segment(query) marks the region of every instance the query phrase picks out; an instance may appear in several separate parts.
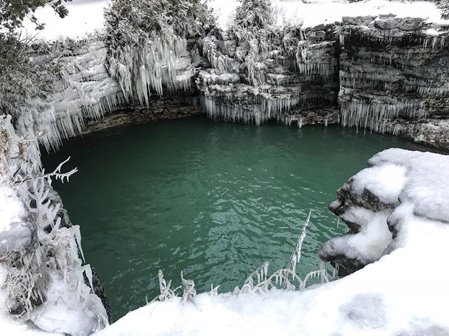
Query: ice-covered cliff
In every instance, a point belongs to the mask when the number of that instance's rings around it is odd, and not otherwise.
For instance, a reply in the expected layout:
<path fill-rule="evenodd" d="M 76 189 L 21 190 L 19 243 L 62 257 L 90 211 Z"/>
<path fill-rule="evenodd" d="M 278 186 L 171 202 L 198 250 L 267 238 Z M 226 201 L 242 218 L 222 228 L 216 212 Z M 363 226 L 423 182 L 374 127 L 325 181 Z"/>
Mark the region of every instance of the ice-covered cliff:
<path fill-rule="evenodd" d="M 415 18 L 401 19 L 390 15 L 376 17 L 344 18 L 340 32 L 341 51 L 340 62 L 340 84 L 339 103 L 341 110 L 342 125 L 352 126 L 401 135 L 407 135 L 405 129 L 411 124 L 418 124 L 428 119 L 447 119 L 448 93 L 448 59 L 447 43 L 449 26 L 445 24 L 431 24 L 423 19 Z M 444 145 L 444 138 L 440 141 L 436 139 L 435 145 Z"/>

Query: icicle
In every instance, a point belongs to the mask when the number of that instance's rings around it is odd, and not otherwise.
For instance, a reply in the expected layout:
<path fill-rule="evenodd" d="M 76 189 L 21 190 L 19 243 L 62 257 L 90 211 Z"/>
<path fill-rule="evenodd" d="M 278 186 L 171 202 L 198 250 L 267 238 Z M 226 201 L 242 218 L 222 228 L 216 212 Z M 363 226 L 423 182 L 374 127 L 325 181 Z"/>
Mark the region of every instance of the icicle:
<path fill-rule="evenodd" d="M 341 122 L 343 126 L 370 129 L 381 133 L 385 132 L 385 121 L 397 118 L 400 114 L 412 119 L 425 117 L 425 112 L 420 103 L 406 102 L 400 101 L 394 104 L 383 103 L 372 101 L 368 103 L 350 101 L 340 101 L 342 119 Z"/>

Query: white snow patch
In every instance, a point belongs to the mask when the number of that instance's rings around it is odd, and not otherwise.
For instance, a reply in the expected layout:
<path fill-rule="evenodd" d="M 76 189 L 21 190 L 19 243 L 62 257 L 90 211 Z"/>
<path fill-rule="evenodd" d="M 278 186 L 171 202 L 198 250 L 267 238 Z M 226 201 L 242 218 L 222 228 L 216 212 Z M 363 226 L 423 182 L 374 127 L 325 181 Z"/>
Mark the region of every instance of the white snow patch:
<path fill-rule="evenodd" d="M 38 9 L 35 14 L 39 21 L 45 24 L 45 29 L 41 31 L 35 31 L 35 25 L 27 18 L 24 22 L 24 26 L 23 30 L 26 34 L 49 40 L 54 40 L 67 37 L 75 39 L 84 37 L 88 34 L 100 30 L 104 29 L 104 9 L 110 4 L 111 0 L 74 0 L 65 4 L 69 11 L 69 15 L 62 19 L 56 14 L 52 8 L 48 6 Z"/>
<path fill-rule="evenodd" d="M 403 188 L 406 182 L 406 169 L 405 167 L 393 164 L 384 164 L 384 165 L 368 168 L 361 171 L 352 178 L 351 188 L 352 192 L 358 195 L 362 195 L 364 189 L 379 197 L 380 201 L 386 204 L 394 204 L 398 203 L 399 195 Z"/>
<path fill-rule="evenodd" d="M 369 263 L 378 260 L 383 254 L 392 241 L 392 235 L 388 228 L 387 219 L 391 212 L 387 211 L 378 212 L 374 212 L 361 207 L 352 207 L 345 212 L 340 218 L 350 222 L 360 224 L 360 231 L 356 234 L 352 234 L 339 237 L 333 239 L 331 245 L 326 245 L 334 251 L 332 254 L 343 254 L 352 259 L 357 259 L 364 263 Z"/>
<path fill-rule="evenodd" d="M 368 161 L 372 165 L 381 165 L 385 163 L 399 165 L 406 167 L 408 180 L 400 194 L 399 199 L 401 203 L 410 202 L 414 207 L 414 213 L 420 216 L 439 221 L 449 222 L 449 188 L 448 184 L 449 178 L 449 156 L 426 152 L 426 153 L 407 151 L 396 149 L 388 149 L 377 154 Z"/>

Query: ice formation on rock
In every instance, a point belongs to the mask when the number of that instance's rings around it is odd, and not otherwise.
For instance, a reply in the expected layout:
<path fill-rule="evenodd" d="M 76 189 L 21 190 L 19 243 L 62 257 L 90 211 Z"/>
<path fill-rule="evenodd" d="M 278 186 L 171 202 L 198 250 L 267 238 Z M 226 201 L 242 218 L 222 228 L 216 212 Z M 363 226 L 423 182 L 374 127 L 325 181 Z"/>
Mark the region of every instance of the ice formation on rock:
<path fill-rule="evenodd" d="M 1 282 L 0 299 L 0 320 L 3 330 L 11 328 L 11 334 L 45 331 L 67 333 L 80 336 L 88 335 L 105 327 L 108 323 L 108 317 L 100 298 L 93 293 L 92 274 L 90 266 L 83 263 L 79 227 L 71 224 L 63 210 L 61 201 L 51 187 L 51 177 L 66 179 L 74 172 L 62 173 L 60 165 L 53 173 L 47 174 L 41 172 L 37 139 L 23 139 L 12 126 L 10 116 L 2 116 L 0 120 L 0 173 L 0 197 L 3 201 L 0 206 L 0 278 Z M 17 327 L 16 319 L 25 324 L 21 329 Z"/>
<path fill-rule="evenodd" d="M 44 41 L 36 42 L 42 46 L 32 56 L 34 62 L 43 63 L 58 60 L 60 67 L 59 78 L 55 79 L 55 91 L 44 99 L 35 99 L 25 106 L 14 106 L 14 114 L 17 119 L 16 126 L 19 132 L 30 141 L 37 139 L 48 150 L 57 148 L 62 143 L 62 139 L 75 136 L 81 134 L 86 120 L 99 120 L 105 115 L 124 103 L 124 98 L 117 83 L 108 75 L 104 66 L 106 55 L 106 48 L 98 35 L 93 37 L 78 41 L 62 40 L 50 44 Z"/>
<path fill-rule="evenodd" d="M 266 17 L 255 34 L 247 15 L 240 15 L 240 22 L 234 18 L 232 25 L 222 25 L 222 17 L 215 26 L 205 6 L 195 2 L 197 17 L 191 13 L 193 7 L 184 12 L 174 13 L 172 19 L 177 25 L 171 24 L 165 16 L 153 15 L 142 27 L 134 25 L 141 19 L 134 12 L 133 21 L 118 18 L 109 8 L 108 35 L 92 37 L 81 42 L 55 43 L 49 47 L 53 56 L 33 55 L 36 61 L 49 61 L 51 57 L 60 59 L 63 66 L 55 94 L 42 101 L 17 109 L 24 119 L 17 124 L 33 126 L 34 133 L 28 136 L 39 138 L 47 149 L 58 147 L 63 138 L 81 133 L 87 120 L 97 120 L 118 107 L 145 106 L 150 109 L 155 96 L 183 95 L 185 91 L 200 93 L 203 108 L 211 118 L 260 124 L 272 118 L 286 124 L 333 123 L 340 121 L 343 125 L 405 135 L 425 142 L 428 136 L 419 135 L 430 130 L 427 118 L 432 118 L 432 124 L 436 125 L 434 117 L 445 113 L 448 93 L 446 62 L 447 29 L 444 21 L 438 20 L 434 4 L 415 2 L 413 6 L 376 0 L 361 4 L 327 4 L 342 23 L 332 24 L 332 17 L 317 21 L 322 13 L 316 12 L 323 4 L 311 4 L 275 2 L 270 15 L 267 5 L 260 10 Z M 147 6 L 137 2 L 120 3 L 127 8 L 162 11 L 163 3 L 152 3 Z M 223 15 L 232 17 L 232 12 L 241 10 L 233 1 Z M 411 18 L 419 15 L 421 6 L 430 17 L 426 19 Z M 373 16 L 341 17 L 343 12 L 349 15 L 366 14 L 368 10 Z M 222 12 L 223 4 L 213 1 L 210 6 Z M 335 111 L 340 106 L 340 117 L 335 117 Z M 445 146 L 444 142 L 432 141 L 435 145 Z M 304 12 L 310 14 L 303 23 Z M 199 20 L 205 20 L 205 25 L 198 25 Z"/>
<path fill-rule="evenodd" d="M 389 124 L 395 119 L 415 121 L 422 120 L 433 115 L 445 113 L 441 107 L 448 104 L 447 79 L 449 75 L 446 69 L 447 54 L 446 49 L 448 31 L 445 25 L 433 24 L 419 18 L 401 18 L 390 15 L 375 17 L 344 18 L 340 30 L 341 43 L 339 104 L 341 109 L 341 121 L 343 125 L 365 128 L 380 132 L 391 131 Z"/>
<path fill-rule="evenodd" d="M 335 104 L 337 96 L 337 56 L 336 41 L 332 40 L 335 33 L 330 26 L 325 26 L 304 30 L 298 25 L 284 27 L 266 26 L 259 29 L 257 35 L 249 27 L 236 24 L 226 31 L 216 29 L 202 40 L 203 53 L 207 58 L 211 68 L 200 71 L 196 83 L 204 99 L 204 108 L 211 118 L 247 122 L 252 122 L 258 125 L 268 120 L 273 119 L 287 124 L 300 119 L 293 116 L 292 108 L 300 109 L 315 105 L 327 106 Z"/>

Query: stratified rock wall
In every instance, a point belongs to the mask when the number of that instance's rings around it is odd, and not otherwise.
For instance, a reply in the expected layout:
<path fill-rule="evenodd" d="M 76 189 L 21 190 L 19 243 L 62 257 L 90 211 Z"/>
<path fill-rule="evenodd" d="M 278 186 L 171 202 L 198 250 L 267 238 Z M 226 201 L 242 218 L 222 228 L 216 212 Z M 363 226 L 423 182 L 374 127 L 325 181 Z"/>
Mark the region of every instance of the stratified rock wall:
<path fill-rule="evenodd" d="M 394 16 L 367 17 L 343 18 L 340 34 L 341 51 L 340 60 L 340 82 L 339 103 L 341 110 L 341 122 L 343 126 L 366 128 L 376 131 L 401 134 L 402 130 L 391 126 L 391 121 L 400 118 L 405 121 L 420 121 L 426 118 L 447 117 L 449 100 L 449 48 L 448 27 L 435 24 L 428 24 L 425 19 L 413 18 L 398 18 Z"/>

